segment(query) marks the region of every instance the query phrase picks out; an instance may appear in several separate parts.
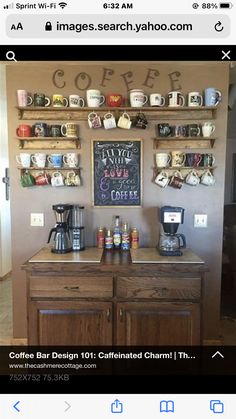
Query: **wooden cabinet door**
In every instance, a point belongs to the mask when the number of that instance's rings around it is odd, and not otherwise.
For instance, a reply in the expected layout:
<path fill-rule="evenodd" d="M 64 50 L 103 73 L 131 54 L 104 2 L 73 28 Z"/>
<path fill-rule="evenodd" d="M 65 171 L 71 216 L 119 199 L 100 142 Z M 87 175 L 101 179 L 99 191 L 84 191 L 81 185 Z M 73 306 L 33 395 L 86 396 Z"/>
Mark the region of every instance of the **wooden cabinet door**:
<path fill-rule="evenodd" d="M 107 302 L 59 301 L 36 301 L 30 303 L 29 324 L 29 344 L 48 345 L 112 345 L 112 303 Z"/>
<path fill-rule="evenodd" d="M 119 345 L 170 345 L 196 345 L 200 344 L 200 308 L 198 304 L 194 303 L 185 303 L 145 302 L 125 302 L 123 303 L 117 303 L 116 320 L 116 344 Z"/>

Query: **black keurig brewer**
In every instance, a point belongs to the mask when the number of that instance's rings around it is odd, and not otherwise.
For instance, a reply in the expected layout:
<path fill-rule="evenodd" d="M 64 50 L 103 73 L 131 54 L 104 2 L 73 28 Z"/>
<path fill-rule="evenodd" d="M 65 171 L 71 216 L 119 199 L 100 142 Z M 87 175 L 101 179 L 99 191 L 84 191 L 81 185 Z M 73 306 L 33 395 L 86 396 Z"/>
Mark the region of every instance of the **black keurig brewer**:
<path fill-rule="evenodd" d="M 81 251 L 85 249 L 85 237 L 84 216 L 84 206 L 82 206 L 75 204 L 76 205 L 72 205 L 69 216 L 69 229 L 72 246 L 73 251 Z"/>

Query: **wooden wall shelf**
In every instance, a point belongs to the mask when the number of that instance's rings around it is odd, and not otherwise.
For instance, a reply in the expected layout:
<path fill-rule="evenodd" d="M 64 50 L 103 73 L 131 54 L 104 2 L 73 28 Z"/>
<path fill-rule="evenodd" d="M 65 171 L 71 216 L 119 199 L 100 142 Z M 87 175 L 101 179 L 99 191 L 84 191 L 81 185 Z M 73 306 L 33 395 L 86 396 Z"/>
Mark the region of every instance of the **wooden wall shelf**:
<path fill-rule="evenodd" d="M 163 137 L 159 138 L 155 138 L 154 141 L 154 148 L 163 149 L 173 149 L 177 147 L 177 148 L 182 149 L 208 149 L 213 148 L 215 142 L 214 138 L 198 137 L 194 137 L 185 138 L 187 137 L 179 138 L 181 137 L 174 138 L 168 137 L 164 138 Z"/>
<path fill-rule="evenodd" d="M 129 116 L 132 117 L 136 116 L 138 112 L 143 112 L 148 119 L 153 120 L 161 119 L 195 120 L 207 120 L 215 118 L 216 107 L 201 107 L 197 108 L 189 107 L 144 107 L 140 108 L 128 107 L 105 107 L 93 108 L 89 107 L 79 108 L 62 107 L 58 108 L 52 107 L 17 107 L 18 111 L 19 120 L 87 120 L 88 113 L 95 111 L 101 117 L 108 112 L 112 112 L 117 119 L 124 111 L 128 112 Z"/>
<path fill-rule="evenodd" d="M 77 167 L 40 167 L 27 167 L 29 168 L 18 166 L 17 169 L 23 171 L 21 172 L 30 171 L 46 171 L 44 172 L 51 171 L 77 171 L 77 172 L 81 170 L 81 168 Z"/>
<path fill-rule="evenodd" d="M 79 138 L 56 137 L 16 137 L 19 142 L 19 148 L 24 149 L 39 149 L 43 150 L 50 149 L 56 150 L 55 149 L 61 150 L 66 149 L 79 149 L 81 146 Z"/>

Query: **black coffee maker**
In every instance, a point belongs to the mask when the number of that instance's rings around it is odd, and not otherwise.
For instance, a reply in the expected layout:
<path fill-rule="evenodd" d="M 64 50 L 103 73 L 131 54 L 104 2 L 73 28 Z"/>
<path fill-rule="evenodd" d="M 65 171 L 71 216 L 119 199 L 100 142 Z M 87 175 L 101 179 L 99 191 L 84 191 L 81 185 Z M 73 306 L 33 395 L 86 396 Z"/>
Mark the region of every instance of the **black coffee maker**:
<path fill-rule="evenodd" d="M 69 214 L 72 208 L 72 205 L 66 204 L 57 204 L 52 206 L 55 214 L 56 219 L 56 223 L 55 227 L 51 229 L 49 234 L 48 243 L 49 243 L 53 232 L 54 234 L 54 242 L 53 246 L 51 250 L 53 253 L 57 253 L 61 254 L 66 253 L 72 251 L 72 246 L 71 241 L 69 235 L 69 231 L 68 220 Z"/>
<path fill-rule="evenodd" d="M 165 206 L 160 208 L 160 219 L 163 229 L 164 233 L 161 233 L 159 243 L 159 251 L 160 255 L 165 256 L 180 256 L 184 253 L 179 249 L 186 248 L 186 237 L 182 234 L 177 234 L 179 224 L 183 224 L 184 216 L 184 209 L 180 207 Z"/>
<path fill-rule="evenodd" d="M 81 251 L 85 249 L 85 237 L 84 216 L 84 206 L 82 206 L 78 204 L 73 204 L 70 212 L 68 221 L 69 227 L 70 237 L 73 251 Z"/>

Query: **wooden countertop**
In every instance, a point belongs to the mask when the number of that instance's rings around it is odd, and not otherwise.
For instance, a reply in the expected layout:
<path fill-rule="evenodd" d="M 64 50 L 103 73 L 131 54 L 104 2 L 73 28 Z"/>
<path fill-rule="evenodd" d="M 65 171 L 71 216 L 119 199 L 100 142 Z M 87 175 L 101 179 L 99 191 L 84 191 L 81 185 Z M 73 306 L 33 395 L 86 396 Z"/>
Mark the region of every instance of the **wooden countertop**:
<path fill-rule="evenodd" d="M 161 256 L 156 248 L 147 248 L 131 249 L 130 252 L 113 250 L 114 251 L 104 251 L 95 247 L 86 248 L 84 251 L 76 252 L 71 252 L 63 254 L 56 254 L 51 252 L 51 246 L 46 246 L 28 260 L 29 263 L 94 263 L 99 264 L 99 263 L 116 265 L 125 264 L 147 264 L 204 264 L 204 261 L 201 259 L 189 249 L 183 249 L 183 256 Z"/>

